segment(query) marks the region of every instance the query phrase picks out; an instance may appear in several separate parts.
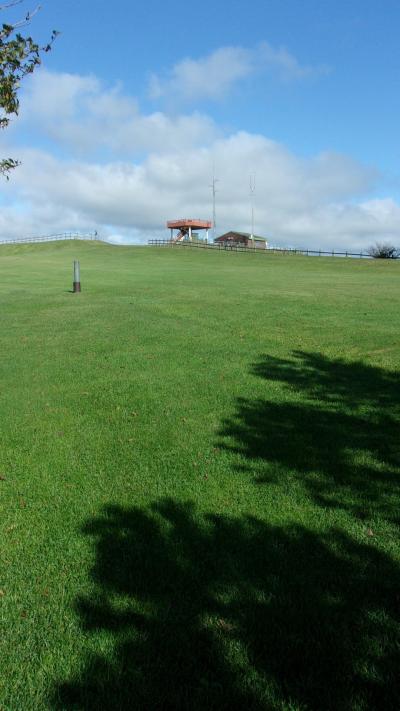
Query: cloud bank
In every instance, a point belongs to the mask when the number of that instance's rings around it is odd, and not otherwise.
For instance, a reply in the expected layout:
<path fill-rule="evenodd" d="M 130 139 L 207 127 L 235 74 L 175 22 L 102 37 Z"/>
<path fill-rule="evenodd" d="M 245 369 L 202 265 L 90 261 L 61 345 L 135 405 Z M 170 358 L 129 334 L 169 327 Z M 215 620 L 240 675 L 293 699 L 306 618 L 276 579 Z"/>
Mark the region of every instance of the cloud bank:
<path fill-rule="evenodd" d="M 256 233 L 269 237 L 273 244 L 326 248 L 364 249 L 374 241 L 389 239 L 397 243 L 400 225 L 400 207 L 391 197 L 371 199 L 380 179 L 378 172 L 344 155 L 328 152 L 306 158 L 297 155 L 268 137 L 243 131 L 226 134 L 208 115 L 196 112 L 173 117 L 162 111 L 144 113 L 135 98 L 125 94 L 120 86 L 108 88 L 96 77 L 52 73 L 42 70 L 32 77 L 23 97 L 23 111 L 13 130 L 0 136 L 2 154 L 19 157 L 23 163 L 3 186 L 0 219 L 0 240 L 73 230 L 94 230 L 116 242 L 145 242 L 152 237 L 167 236 L 165 220 L 183 217 L 210 218 L 212 213 L 211 182 L 213 164 L 219 180 L 216 205 L 218 235 L 229 229 L 250 231 L 249 175 L 256 174 L 256 188 L 254 200 Z M 295 74 L 307 71 L 284 53 L 274 60 Z M 232 64 L 232 77 L 252 66 L 248 55 L 239 54 L 237 64 Z M 32 148 L 32 134 L 41 148 Z M 225 84 L 233 80 L 226 76 Z"/>

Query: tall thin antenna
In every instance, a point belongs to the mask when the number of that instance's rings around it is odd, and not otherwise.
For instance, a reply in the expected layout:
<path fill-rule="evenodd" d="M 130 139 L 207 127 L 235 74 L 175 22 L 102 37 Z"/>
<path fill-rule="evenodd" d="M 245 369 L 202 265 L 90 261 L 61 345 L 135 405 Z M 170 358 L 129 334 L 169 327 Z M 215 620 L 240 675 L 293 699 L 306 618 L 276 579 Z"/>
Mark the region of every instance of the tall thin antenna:
<path fill-rule="evenodd" d="M 255 182 L 255 174 L 251 174 L 250 177 L 250 191 L 251 213 L 251 239 L 253 242 L 253 247 L 254 245 L 254 204 Z"/>
<path fill-rule="evenodd" d="M 212 221 L 213 225 L 212 229 L 213 241 L 215 240 L 216 228 L 216 191 L 217 193 L 216 187 L 216 183 L 220 181 L 215 177 L 215 166 L 213 163 L 213 172 L 212 183 L 208 186 L 212 189 L 213 209 L 213 217 Z"/>

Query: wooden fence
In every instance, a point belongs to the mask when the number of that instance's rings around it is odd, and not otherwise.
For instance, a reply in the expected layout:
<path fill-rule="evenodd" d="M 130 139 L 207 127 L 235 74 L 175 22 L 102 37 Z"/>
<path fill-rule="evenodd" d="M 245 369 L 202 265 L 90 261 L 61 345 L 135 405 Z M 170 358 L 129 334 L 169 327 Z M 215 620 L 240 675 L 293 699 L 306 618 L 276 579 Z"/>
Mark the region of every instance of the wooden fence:
<path fill-rule="evenodd" d="M 362 252 L 358 253 L 348 252 L 350 251 L 341 252 L 333 250 L 328 251 L 291 248 L 284 248 L 268 247 L 265 249 L 254 247 L 248 247 L 237 245 L 211 244 L 203 242 L 176 242 L 169 240 L 162 240 L 152 239 L 147 242 L 151 246 L 209 249 L 219 251 L 225 251 L 242 252 L 262 254 L 272 253 L 295 254 L 299 254 L 307 256 L 329 256 L 340 257 L 363 258 L 371 259 L 370 255 Z"/>
<path fill-rule="evenodd" d="M 82 233 L 78 232 L 63 232 L 65 233 L 43 236 L 37 236 L 25 238 L 20 238 L 0 240 L 0 244 L 23 244 L 30 243 L 47 242 L 65 240 L 98 240 L 103 241 L 97 232 Z"/>

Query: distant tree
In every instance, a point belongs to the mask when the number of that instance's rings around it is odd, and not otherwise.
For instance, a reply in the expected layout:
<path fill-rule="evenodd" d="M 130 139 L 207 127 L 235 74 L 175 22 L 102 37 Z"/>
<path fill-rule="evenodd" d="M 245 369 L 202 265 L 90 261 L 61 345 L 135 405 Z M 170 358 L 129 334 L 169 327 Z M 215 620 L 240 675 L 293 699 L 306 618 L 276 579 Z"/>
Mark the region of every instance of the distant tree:
<path fill-rule="evenodd" d="M 4 23 L 0 25 L 0 129 L 8 126 L 11 115 L 17 115 L 19 110 L 18 92 L 21 80 L 28 74 L 32 73 L 41 62 L 41 53 L 50 51 L 52 44 L 58 33 L 55 29 L 51 34 L 48 44 L 40 47 L 30 36 L 21 35 L 21 29 L 29 25 L 32 18 L 39 10 L 39 5 L 36 9 L 27 12 L 21 20 L 12 24 Z M 19 164 L 19 161 L 12 158 L 0 159 L 0 173 L 8 177 L 8 173 Z M 25 0 L 13 0 L 0 6 L 1 13 L 17 5 L 22 4 Z"/>
<path fill-rule="evenodd" d="M 400 254 L 400 249 L 389 243 L 381 243 L 377 242 L 376 244 L 371 246 L 367 251 L 370 256 L 374 258 L 389 259 L 395 259 L 399 258 Z"/>

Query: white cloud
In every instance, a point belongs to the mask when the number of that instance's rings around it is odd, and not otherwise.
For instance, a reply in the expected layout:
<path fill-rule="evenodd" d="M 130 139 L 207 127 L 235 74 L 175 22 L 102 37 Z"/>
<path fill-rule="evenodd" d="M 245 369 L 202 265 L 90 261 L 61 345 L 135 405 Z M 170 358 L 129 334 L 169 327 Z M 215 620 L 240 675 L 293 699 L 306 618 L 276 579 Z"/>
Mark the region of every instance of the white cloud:
<path fill-rule="evenodd" d="M 327 65 L 304 65 L 299 62 L 297 58 L 284 47 L 274 48 L 266 42 L 262 42 L 255 52 L 255 61 L 266 71 L 272 71 L 282 80 L 297 80 L 324 75 L 329 73 L 330 69 Z"/>
<path fill-rule="evenodd" d="M 309 160 L 299 159 L 281 146 L 260 136 L 241 133 L 214 142 L 207 148 L 149 156 L 139 164 L 110 162 L 105 164 L 76 161 L 61 161 L 43 152 L 25 151 L 22 157 L 23 163 L 6 187 L 10 200 L 15 199 L 29 207 L 24 213 L 9 219 L 12 209 L 8 204 L 0 222 L 0 234 L 6 236 L 4 231 L 29 234 L 74 229 L 97 229 L 101 235 L 114 235 L 114 240 L 120 243 L 125 238 L 143 241 L 152 236 L 166 235 L 165 224 L 167 219 L 184 216 L 209 218 L 211 213 L 210 168 L 214 159 L 218 171 L 217 218 L 219 232 L 229 229 L 249 230 L 250 216 L 248 177 L 257 158 L 255 205 L 256 231 L 271 237 L 275 243 L 322 246 L 365 247 L 376 238 L 395 234 L 400 229 L 400 208 L 393 200 L 364 201 L 354 205 L 354 196 L 367 191 L 373 184 L 375 174 L 345 157 L 329 154 Z"/>
<path fill-rule="evenodd" d="M 328 71 L 323 67 L 314 67 L 301 65 L 297 59 L 284 48 L 275 49 L 265 41 L 252 49 L 241 47 L 223 47 L 204 57 L 198 59 L 186 58 L 178 63 L 168 72 L 163 76 L 151 74 L 149 84 L 149 94 L 151 98 L 156 99 L 163 97 L 178 97 L 187 101 L 198 101 L 204 99 L 219 99 L 229 93 L 236 83 L 254 74 L 268 72 L 282 80 L 297 80 Z"/>
<path fill-rule="evenodd" d="M 94 97 L 101 94 L 101 86 L 99 80 L 94 76 L 84 76 L 65 73 L 52 73 L 41 68 L 28 78 L 24 87 L 21 115 L 27 114 L 30 119 L 35 118 L 47 121 L 50 125 L 68 119 L 73 119 L 76 115 L 78 108 L 87 97 Z"/>
<path fill-rule="evenodd" d="M 66 149 L 81 156 L 92 156 L 101 151 L 113 156 L 133 157 L 139 153 L 150 151 L 161 152 L 174 145 L 181 150 L 210 142 L 219 132 L 212 119 L 197 112 L 173 118 L 159 111 L 145 115 L 140 112 L 137 101 L 131 97 L 124 95 L 119 85 L 107 89 L 94 76 L 80 76 L 63 73 L 57 74 L 42 69 L 27 80 L 21 104 L 21 114 L 18 122 L 20 126 L 28 125 Z"/>
<path fill-rule="evenodd" d="M 0 239 L 76 230 L 94 230 L 118 243 L 128 240 L 143 242 L 154 236 L 167 236 L 165 221 L 183 216 L 209 218 L 212 211 L 210 184 L 213 162 L 219 179 L 217 197 L 217 233 L 230 229 L 250 231 L 249 175 L 255 173 L 255 230 L 277 243 L 321 247 L 365 248 L 375 240 L 391 239 L 396 242 L 400 229 L 400 206 L 392 199 L 369 199 L 380 178 L 375 171 L 343 155 L 328 152 L 306 159 L 296 155 L 284 146 L 265 137 L 243 131 L 224 136 L 207 116 L 196 114 L 172 118 L 163 113 L 144 115 L 132 97 L 124 95 L 121 88 L 105 89 L 96 78 L 43 73 L 29 87 L 29 117 L 41 126 L 42 138 L 56 137 L 64 152 L 30 149 L 4 143 L 9 138 L 16 138 L 19 131 L 0 133 L 0 154 L 18 156 L 23 163 L 3 186 L 3 203 L 0 215 Z M 141 148 L 144 154 L 136 156 L 131 144 Z"/>

